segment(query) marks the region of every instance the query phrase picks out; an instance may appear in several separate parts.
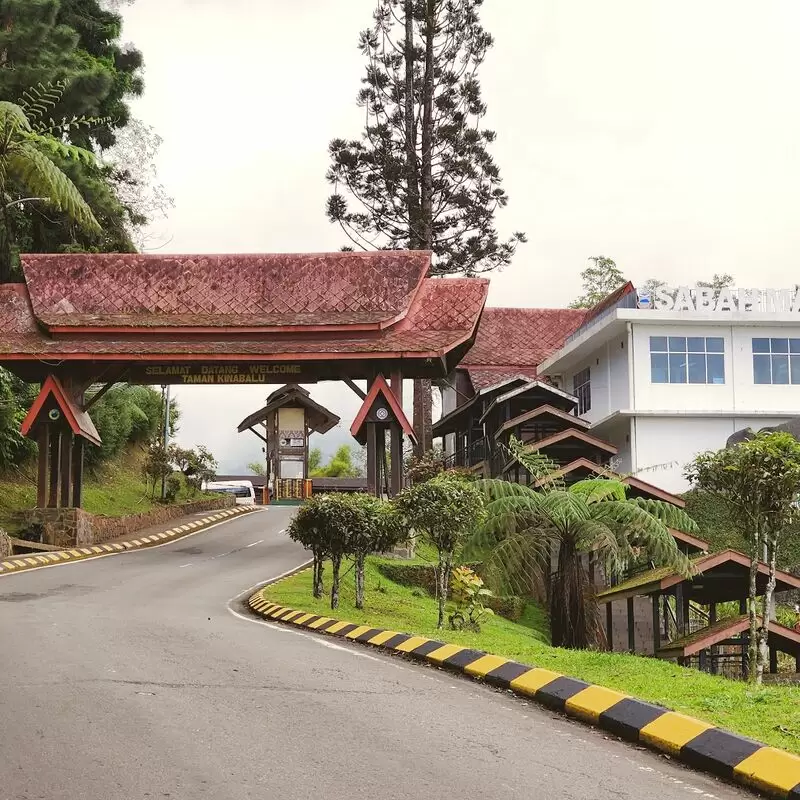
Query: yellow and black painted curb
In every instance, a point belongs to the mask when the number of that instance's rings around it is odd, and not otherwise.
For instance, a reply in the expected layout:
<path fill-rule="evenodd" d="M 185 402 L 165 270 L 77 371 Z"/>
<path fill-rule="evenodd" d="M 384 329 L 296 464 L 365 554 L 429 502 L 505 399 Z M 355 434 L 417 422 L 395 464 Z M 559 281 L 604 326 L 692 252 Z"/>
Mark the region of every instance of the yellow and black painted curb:
<path fill-rule="evenodd" d="M 481 651 L 405 633 L 359 625 L 278 605 L 266 598 L 270 586 L 253 593 L 248 602 L 251 611 L 264 618 L 378 647 L 447 668 L 539 702 L 547 707 L 601 728 L 615 735 L 664 753 L 692 767 L 747 786 L 776 797 L 800 800 L 800 757 L 741 736 L 697 719 L 642 701 L 613 690 Z"/>
<path fill-rule="evenodd" d="M 48 551 L 43 553 L 12 556 L 0 562 L 0 577 L 46 566 L 51 566 L 141 549 L 158 545 L 178 539 L 241 514 L 251 512 L 256 509 L 249 506 L 239 506 L 211 513 L 207 516 L 189 523 L 156 534 L 132 539 L 128 541 L 71 548 L 60 551 Z"/>

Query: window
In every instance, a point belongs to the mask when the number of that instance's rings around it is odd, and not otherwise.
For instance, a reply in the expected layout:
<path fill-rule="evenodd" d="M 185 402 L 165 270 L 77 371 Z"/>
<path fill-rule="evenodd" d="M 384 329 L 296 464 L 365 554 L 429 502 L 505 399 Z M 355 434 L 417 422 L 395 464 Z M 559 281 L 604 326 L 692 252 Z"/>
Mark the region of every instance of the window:
<path fill-rule="evenodd" d="M 754 384 L 800 384 L 800 338 L 752 338 Z"/>
<path fill-rule="evenodd" d="M 724 357 L 724 339 L 720 337 L 650 336 L 651 378 L 652 383 L 695 384 L 714 384 L 719 385 L 725 383 Z"/>
<path fill-rule="evenodd" d="M 578 405 L 577 412 L 579 417 L 591 409 L 590 369 L 588 367 L 573 375 L 573 394 L 578 400 Z"/>

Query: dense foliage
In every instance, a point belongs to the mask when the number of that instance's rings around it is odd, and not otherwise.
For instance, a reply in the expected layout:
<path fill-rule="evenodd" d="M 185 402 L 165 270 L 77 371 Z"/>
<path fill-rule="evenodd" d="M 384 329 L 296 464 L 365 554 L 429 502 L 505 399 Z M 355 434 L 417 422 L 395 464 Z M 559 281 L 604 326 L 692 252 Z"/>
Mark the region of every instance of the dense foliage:
<path fill-rule="evenodd" d="M 309 454 L 308 469 L 310 477 L 358 477 L 363 475 L 363 469 L 357 462 L 357 458 L 351 446 L 344 444 L 338 448 L 328 463 L 323 466 L 322 459 L 322 451 L 318 448 L 312 448 Z"/>
<path fill-rule="evenodd" d="M 748 673 L 751 680 L 760 683 L 767 664 L 768 650 L 767 643 L 778 552 L 783 540 L 797 536 L 794 527 L 800 518 L 800 443 L 790 433 L 763 431 L 747 440 L 721 450 L 701 453 L 686 468 L 686 478 L 704 491 L 716 496 L 724 503 L 741 535 L 747 540 L 750 557 L 750 578 L 748 608 L 750 625 L 748 655 Z M 758 564 L 765 552 L 769 567 L 769 577 L 759 610 L 757 604 L 757 584 Z"/>
<path fill-rule="evenodd" d="M 457 475 L 442 473 L 426 481 L 415 484 L 401 493 L 394 501 L 406 522 L 406 526 L 434 547 L 438 553 L 437 576 L 438 628 L 443 627 L 445 616 L 445 606 L 454 560 L 463 547 L 464 543 L 482 521 L 484 508 L 482 496 L 473 483 Z"/>

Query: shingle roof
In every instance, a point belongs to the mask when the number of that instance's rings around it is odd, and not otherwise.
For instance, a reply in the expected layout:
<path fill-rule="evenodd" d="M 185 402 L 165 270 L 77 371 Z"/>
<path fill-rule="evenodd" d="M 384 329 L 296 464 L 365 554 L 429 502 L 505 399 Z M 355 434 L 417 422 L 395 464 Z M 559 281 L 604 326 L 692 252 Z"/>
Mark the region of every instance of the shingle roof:
<path fill-rule="evenodd" d="M 386 324 L 405 314 L 430 266 L 430 253 L 414 251 L 380 251 L 368 253 L 347 253 L 238 255 L 47 254 L 25 255 L 21 260 L 35 315 L 47 326 L 244 326 L 328 324 Z"/>
<path fill-rule="evenodd" d="M 149 257 L 115 256 L 48 256 L 24 257 L 31 285 L 0 285 L 0 356 L 103 358 L 151 355 L 162 359 L 216 356 L 270 358 L 295 354 L 312 360 L 315 355 L 336 355 L 440 358 L 457 348 L 468 346 L 485 303 L 489 282 L 482 279 L 437 279 L 423 278 L 429 254 L 381 252 L 357 255 L 355 262 L 339 258 L 354 255 L 294 256 L 195 257 L 203 265 L 197 278 L 178 270 L 188 268 L 190 257 L 173 257 L 165 271 L 151 267 Z M 262 295 L 250 300 L 248 285 L 262 270 L 272 275 L 277 263 L 283 263 L 287 272 L 298 271 L 308 278 L 313 270 L 313 293 L 305 279 L 282 284 L 305 297 L 268 298 L 265 283 Z M 173 274 L 194 289 L 186 294 L 186 307 L 192 314 L 177 314 L 181 291 L 169 291 L 159 278 L 148 295 L 142 276 Z M 233 259 L 242 259 L 236 302 L 212 273 L 209 264 L 232 270 Z M 214 337 L 200 336 L 181 329 L 207 325 L 209 308 L 213 310 Z M 233 329 L 228 326 L 237 303 L 265 312 L 266 316 L 235 316 Z M 221 295 L 208 301 L 205 311 L 199 308 L 204 292 L 213 293 L 219 284 Z M 294 329 L 307 324 L 337 324 L 338 330 Z M 82 281 L 85 269 L 87 299 L 66 280 Z M 347 301 L 343 275 L 347 275 L 354 297 Z M 123 264 L 134 265 L 127 287 Z M 102 265 L 106 265 L 114 279 L 102 280 Z M 331 298 L 324 299 L 325 281 L 331 281 Z M 379 275 L 378 265 L 386 265 L 390 277 Z M 52 265 L 55 275 L 47 278 L 44 267 Z M 379 287 L 370 294 L 369 280 L 375 280 Z M 343 274 L 329 268 L 333 264 L 343 266 Z M 137 331 L 124 330 L 135 319 Z M 306 308 L 284 315 L 283 310 Z M 379 322 L 365 325 L 367 319 Z"/>
<path fill-rule="evenodd" d="M 536 367 L 563 344 L 565 340 L 583 321 L 587 310 L 580 309 L 491 308 L 486 308 L 482 316 L 474 345 L 459 365 L 467 370 L 475 390 L 520 373 L 532 378 L 538 377 Z"/>

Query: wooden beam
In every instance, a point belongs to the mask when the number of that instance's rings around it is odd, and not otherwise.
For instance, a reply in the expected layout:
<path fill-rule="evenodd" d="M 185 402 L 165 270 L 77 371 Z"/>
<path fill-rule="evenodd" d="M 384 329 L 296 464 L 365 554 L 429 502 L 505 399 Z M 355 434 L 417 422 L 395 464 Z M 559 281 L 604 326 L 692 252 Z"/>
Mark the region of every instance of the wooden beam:
<path fill-rule="evenodd" d="M 657 592 L 651 595 L 652 607 L 652 614 L 654 655 L 657 655 L 660 648 L 660 604 L 661 594 Z"/>
<path fill-rule="evenodd" d="M 266 444 L 269 444 L 267 438 L 260 433 L 255 429 L 255 428 L 251 427 L 247 430 L 249 430 L 253 433 Z"/>
<path fill-rule="evenodd" d="M 49 430 L 49 426 L 46 424 L 41 427 L 38 437 L 38 466 L 37 489 L 37 507 L 43 508 L 47 505 L 48 471 L 50 441 Z"/>
<path fill-rule="evenodd" d="M 72 453 L 73 435 L 71 431 L 67 432 L 61 432 L 61 455 L 60 478 L 60 507 L 66 508 L 70 506 L 71 498 L 72 474 Z"/>
<path fill-rule="evenodd" d="M 357 386 L 352 379 L 348 378 L 343 378 L 342 380 L 344 384 L 350 388 L 361 400 L 365 400 L 367 396 L 366 393 Z"/>
<path fill-rule="evenodd" d="M 391 443 L 390 465 L 391 477 L 391 495 L 395 496 L 402 491 L 403 465 L 402 461 L 403 451 L 403 434 L 400 426 L 396 424 L 392 424 L 390 431 Z"/>
<path fill-rule="evenodd" d="M 58 506 L 59 472 L 60 464 L 60 446 L 61 442 L 60 435 L 55 431 L 51 431 L 50 436 L 49 480 L 49 484 L 48 507 L 55 508 Z"/>
<path fill-rule="evenodd" d="M 631 653 L 635 652 L 635 620 L 634 597 L 627 598 L 627 616 L 628 638 L 628 649 Z"/>
<path fill-rule="evenodd" d="M 82 437 L 76 437 L 73 446 L 72 471 L 72 506 L 78 508 L 82 508 L 83 483 L 84 461 L 84 441 Z"/>
<path fill-rule="evenodd" d="M 116 384 L 116 381 L 112 381 L 107 383 L 90 398 L 83 406 L 83 410 L 87 412 Z"/>

